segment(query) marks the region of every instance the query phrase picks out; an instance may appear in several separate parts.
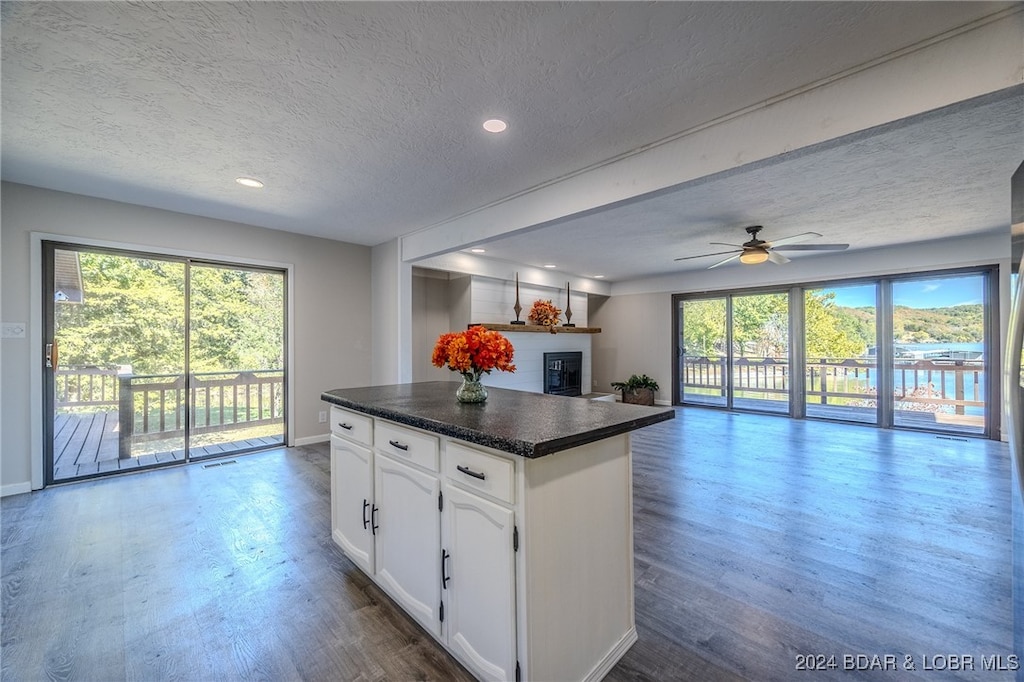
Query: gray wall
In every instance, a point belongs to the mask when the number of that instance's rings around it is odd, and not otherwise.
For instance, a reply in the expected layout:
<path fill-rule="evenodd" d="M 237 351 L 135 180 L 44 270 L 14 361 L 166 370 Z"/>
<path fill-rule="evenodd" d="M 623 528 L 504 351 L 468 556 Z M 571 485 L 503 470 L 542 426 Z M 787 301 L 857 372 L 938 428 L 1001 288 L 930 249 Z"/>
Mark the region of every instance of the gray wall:
<path fill-rule="evenodd" d="M 589 301 L 589 325 L 603 329 L 601 333 L 592 336 L 592 391 L 608 393 L 615 390 L 609 385 L 613 381 L 623 381 L 633 374 L 648 374 L 660 384 L 655 400 L 669 405 L 671 401 L 671 378 L 672 336 L 671 293 L 655 293 L 607 297 L 591 295 Z"/>
<path fill-rule="evenodd" d="M 30 232 L 37 232 L 133 245 L 140 249 L 151 247 L 212 256 L 291 264 L 293 268 L 292 294 L 294 411 L 292 438 L 301 441 L 319 438 L 327 429 L 316 420 L 323 406 L 318 397 L 324 389 L 369 384 L 374 357 L 371 344 L 371 273 L 370 248 L 345 243 L 14 184 L 2 182 L 0 225 L 0 311 L 4 322 L 30 322 L 30 295 L 42 283 L 30 281 Z M 42 409 L 30 401 L 30 363 L 38 361 L 27 339 L 4 339 L 0 348 L 0 406 L 0 492 L 17 492 L 30 480 L 31 458 L 40 452 L 41 444 L 31 442 L 30 413 Z"/>
<path fill-rule="evenodd" d="M 434 345 L 440 335 L 454 330 L 450 322 L 449 299 L 449 282 L 446 274 L 441 278 L 414 268 L 412 280 L 412 378 L 413 382 L 430 381 L 454 381 L 457 375 L 448 369 L 434 367 L 431 362 Z"/>

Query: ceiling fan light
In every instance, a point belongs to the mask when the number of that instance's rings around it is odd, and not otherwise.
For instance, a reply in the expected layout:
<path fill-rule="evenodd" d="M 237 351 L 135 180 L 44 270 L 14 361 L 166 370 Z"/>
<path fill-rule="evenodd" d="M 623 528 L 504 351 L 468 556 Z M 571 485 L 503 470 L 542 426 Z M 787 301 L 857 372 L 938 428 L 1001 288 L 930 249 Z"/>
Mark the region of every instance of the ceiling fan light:
<path fill-rule="evenodd" d="M 746 249 L 739 259 L 742 264 L 758 264 L 766 262 L 768 260 L 769 256 L 767 251 L 763 249 Z"/>

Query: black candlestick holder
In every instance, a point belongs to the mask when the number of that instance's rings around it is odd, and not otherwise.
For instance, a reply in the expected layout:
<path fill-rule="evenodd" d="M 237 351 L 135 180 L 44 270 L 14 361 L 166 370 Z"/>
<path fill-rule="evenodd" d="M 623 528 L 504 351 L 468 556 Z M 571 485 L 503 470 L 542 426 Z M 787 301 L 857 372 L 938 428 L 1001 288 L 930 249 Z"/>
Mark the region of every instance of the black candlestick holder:
<path fill-rule="evenodd" d="M 563 327 L 575 327 L 576 325 L 571 322 L 572 313 L 571 308 L 571 301 L 570 282 L 567 282 L 567 299 L 565 311 L 566 321 Z"/>
<path fill-rule="evenodd" d="M 525 321 L 520 321 L 519 318 L 522 308 L 519 295 L 519 283 L 518 272 L 516 272 L 516 297 L 515 304 L 513 307 L 516 317 L 517 318 L 509 323 L 512 325 L 525 325 Z"/>

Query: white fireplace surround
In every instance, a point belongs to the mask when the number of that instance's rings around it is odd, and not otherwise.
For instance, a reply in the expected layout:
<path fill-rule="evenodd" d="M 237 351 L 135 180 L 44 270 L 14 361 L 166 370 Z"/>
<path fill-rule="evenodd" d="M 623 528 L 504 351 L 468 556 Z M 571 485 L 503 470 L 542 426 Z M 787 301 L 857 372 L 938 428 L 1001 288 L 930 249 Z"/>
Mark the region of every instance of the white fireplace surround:
<path fill-rule="evenodd" d="M 465 329 L 471 323 L 507 324 L 514 319 L 515 282 L 475 275 L 452 275 L 447 279 L 416 273 L 413 285 L 413 381 L 461 380 L 457 374 L 448 370 L 434 368 L 429 362 L 434 343 L 441 333 Z M 547 352 L 582 351 L 582 389 L 584 393 L 592 392 L 592 359 L 590 334 L 502 332 L 515 347 L 516 373 L 494 372 L 483 377 L 482 382 L 488 386 L 543 393 L 543 354 Z M 520 282 L 519 297 L 523 309 L 519 319 L 526 321 L 533 302 L 538 299 L 549 300 L 564 311 L 566 304 L 566 290 Z M 580 327 L 588 326 L 588 294 L 572 291 L 572 323 Z"/>

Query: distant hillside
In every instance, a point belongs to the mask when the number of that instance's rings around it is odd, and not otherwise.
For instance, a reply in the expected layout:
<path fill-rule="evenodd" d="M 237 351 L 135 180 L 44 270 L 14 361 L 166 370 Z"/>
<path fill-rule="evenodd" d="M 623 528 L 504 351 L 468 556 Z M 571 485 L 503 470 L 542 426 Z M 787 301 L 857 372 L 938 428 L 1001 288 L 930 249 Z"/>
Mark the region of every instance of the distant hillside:
<path fill-rule="evenodd" d="M 898 343 L 981 343 L 983 339 L 983 306 L 978 304 L 926 309 L 918 309 L 905 306 L 894 306 L 894 334 Z M 858 338 L 868 345 L 874 344 L 875 311 L 873 307 L 846 307 L 838 306 L 834 309 L 840 325 L 849 337 Z"/>
<path fill-rule="evenodd" d="M 977 304 L 927 309 L 917 309 L 904 306 L 894 306 L 894 332 L 897 342 L 908 343 L 979 343 L 983 341 L 983 304 Z"/>

